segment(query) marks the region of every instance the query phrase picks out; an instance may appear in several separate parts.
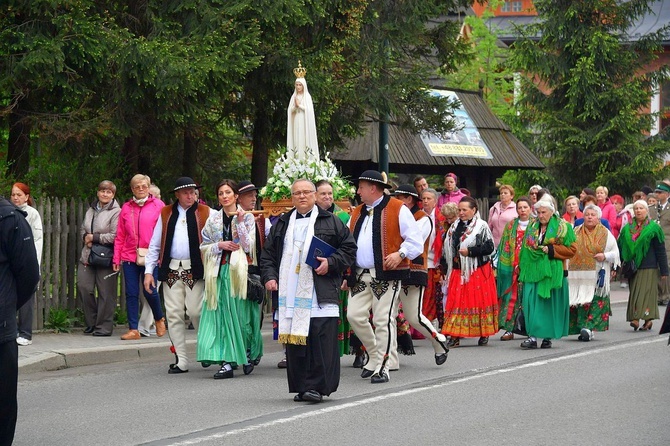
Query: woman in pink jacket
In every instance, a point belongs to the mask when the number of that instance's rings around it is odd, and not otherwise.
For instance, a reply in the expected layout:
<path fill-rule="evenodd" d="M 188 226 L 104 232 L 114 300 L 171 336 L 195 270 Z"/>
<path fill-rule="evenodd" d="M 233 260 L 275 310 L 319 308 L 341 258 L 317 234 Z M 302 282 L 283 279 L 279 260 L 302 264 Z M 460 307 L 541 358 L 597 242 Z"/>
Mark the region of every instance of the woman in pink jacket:
<path fill-rule="evenodd" d="M 145 275 L 144 256 L 149 245 L 156 223 L 165 204 L 159 199 L 153 197 L 149 192 L 151 182 L 148 176 L 139 173 L 131 179 L 130 184 L 133 198 L 124 204 L 119 215 L 117 232 L 114 247 L 113 269 L 118 272 L 122 266 L 125 283 L 127 312 L 129 331 L 120 338 L 124 340 L 139 340 L 141 336 L 138 330 L 139 308 L 139 291 L 141 287 L 154 316 L 156 328 L 156 335 L 160 337 L 164 335 L 166 331 L 165 321 L 159 296 L 156 289 L 151 293 L 147 293 L 141 285 Z M 157 271 L 152 271 L 155 277 Z"/>
<path fill-rule="evenodd" d="M 600 208 L 602 212 L 602 218 L 608 221 L 611 229 L 616 225 L 617 215 L 616 210 L 608 197 L 609 190 L 604 186 L 600 186 L 596 188 L 596 195 L 597 203 Z"/>
<path fill-rule="evenodd" d="M 442 205 L 449 203 L 454 203 L 458 204 L 465 195 L 458 187 L 458 178 L 455 174 L 451 173 L 447 173 L 444 178 L 444 188 L 440 195 L 438 199 L 437 209 L 441 209 Z"/>
<path fill-rule="evenodd" d="M 516 209 L 516 203 L 513 201 L 515 192 L 511 185 L 503 185 L 499 187 L 499 194 L 500 200 L 493 205 L 489 211 L 488 222 L 489 227 L 491 230 L 495 247 L 497 248 L 506 225 L 518 217 Z"/>

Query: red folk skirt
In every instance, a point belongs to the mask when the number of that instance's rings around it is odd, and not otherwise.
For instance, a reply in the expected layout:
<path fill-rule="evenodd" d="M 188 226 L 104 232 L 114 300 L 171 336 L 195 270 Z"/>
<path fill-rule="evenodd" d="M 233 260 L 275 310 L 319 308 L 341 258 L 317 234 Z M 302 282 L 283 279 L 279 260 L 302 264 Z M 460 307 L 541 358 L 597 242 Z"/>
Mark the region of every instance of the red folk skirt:
<path fill-rule="evenodd" d="M 449 279 L 448 293 L 442 329 L 443 334 L 455 337 L 484 337 L 495 335 L 498 331 L 498 316 L 499 312 L 495 278 L 489 261 L 471 274 L 469 282 L 461 284 L 461 271 L 454 269 Z"/>

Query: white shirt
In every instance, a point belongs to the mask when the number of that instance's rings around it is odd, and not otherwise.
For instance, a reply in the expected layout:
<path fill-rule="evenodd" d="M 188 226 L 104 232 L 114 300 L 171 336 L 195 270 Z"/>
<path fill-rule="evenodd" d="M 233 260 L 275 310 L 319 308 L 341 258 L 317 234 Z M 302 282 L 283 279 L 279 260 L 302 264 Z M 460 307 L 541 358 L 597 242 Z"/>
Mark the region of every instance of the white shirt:
<path fill-rule="evenodd" d="M 406 206 L 402 206 L 399 213 L 399 219 L 400 233 L 403 240 L 398 252 L 404 253 L 407 258 L 414 259 L 423 253 L 423 245 L 422 232 L 410 210 Z M 374 208 L 383 200 L 384 196 L 382 196 L 364 210 L 360 218 L 363 218 L 362 227 L 357 240 L 357 247 L 356 266 L 360 268 L 370 269 L 375 267 L 372 239 L 373 215 L 369 215 L 364 211 Z M 352 233 L 354 228 L 351 227 Z"/>
<path fill-rule="evenodd" d="M 177 204 L 178 215 L 171 247 L 170 258 L 178 260 L 186 260 L 190 259 L 190 251 L 187 226 L 186 215 L 187 210 Z M 160 215 L 156 223 L 145 260 L 145 272 L 152 272 L 157 265 L 160 253 L 162 234 L 162 215 Z"/>

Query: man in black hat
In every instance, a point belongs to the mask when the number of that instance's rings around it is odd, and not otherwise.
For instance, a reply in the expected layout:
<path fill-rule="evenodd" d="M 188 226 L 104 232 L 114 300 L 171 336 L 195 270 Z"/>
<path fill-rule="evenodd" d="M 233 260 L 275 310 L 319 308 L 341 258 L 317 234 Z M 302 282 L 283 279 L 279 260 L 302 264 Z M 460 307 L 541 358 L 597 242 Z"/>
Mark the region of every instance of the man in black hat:
<path fill-rule="evenodd" d="M 198 328 L 204 291 L 204 269 L 199 247 L 202 240 L 201 232 L 210 213 L 210 208 L 206 205 L 198 202 L 195 191 L 201 187 L 188 177 L 181 177 L 176 182 L 173 192 L 178 202 L 164 207 L 154 229 L 146 259 L 145 271 L 152 271 L 158 263 L 158 279 L 164 283 L 163 291 L 170 337 L 175 349 L 176 363 L 170 365 L 168 373 L 173 374 L 188 372 L 188 360 L 186 353 L 184 309 L 188 314 L 196 330 Z M 144 287 L 149 292 L 156 287 L 153 275 L 148 273 L 144 276 Z"/>
<path fill-rule="evenodd" d="M 25 218 L 26 214 L 10 203 L 4 198 L 0 196 L 0 445 L 11 445 L 13 441 L 17 416 L 18 346 L 16 342 L 17 331 L 16 312 L 32 297 L 39 279 L 39 267 L 31 229 Z"/>
<path fill-rule="evenodd" d="M 389 186 L 384 175 L 372 170 L 361 173 L 357 191 L 363 203 L 354 209 L 349 225 L 358 246 L 355 266 L 347 281 L 351 292 L 347 317 L 355 333 L 367 350 L 370 358 L 368 363 L 361 373 L 361 377 L 366 378 L 370 377 L 372 383 L 389 382 L 388 361 L 391 345 L 392 326 L 395 322 L 394 309 L 400 288 L 400 281 L 408 279 L 410 274 L 410 261 L 423 253 L 423 243 L 417 223 L 408 208 L 400 201 L 384 193 Z M 374 332 L 368 320 L 370 308 L 373 312 Z"/>
<path fill-rule="evenodd" d="M 422 313 L 422 304 L 423 293 L 427 285 L 428 273 L 427 269 L 428 243 L 433 227 L 432 222 L 428 214 L 418 207 L 419 197 L 415 187 L 408 184 L 397 186 L 394 194 L 412 213 L 420 229 L 421 237 L 424 243 L 422 254 L 410 261 L 410 275 L 408 279 L 403 279 L 398 302 L 402 302 L 404 315 L 409 324 L 432 342 L 435 354 L 435 361 L 438 366 L 446 362 L 448 350 L 445 336 L 437 331 L 430 321 Z M 393 359 L 397 362 L 397 353 L 391 351 Z"/>

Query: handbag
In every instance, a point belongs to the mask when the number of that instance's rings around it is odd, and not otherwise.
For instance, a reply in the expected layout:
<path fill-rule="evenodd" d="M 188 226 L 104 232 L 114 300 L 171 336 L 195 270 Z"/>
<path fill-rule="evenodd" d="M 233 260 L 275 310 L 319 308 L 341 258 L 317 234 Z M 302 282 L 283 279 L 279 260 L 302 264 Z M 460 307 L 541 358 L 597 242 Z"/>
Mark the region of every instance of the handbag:
<path fill-rule="evenodd" d="M 114 252 L 113 245 L 109 245 L 99 244 L 94 243 L 91 247 L 88 262 L 89 266 L 104 268 L 110 268 L 112 265 L 113 256 Z M 95 213 L 94 213 L 91 220 L 91 233 L 93 233 L 94 222 L 95 218 Z"/>
<path fill-rule="evenodd" d="M 143 248 L 139 247 L 139 238 L 138 231 L 135 230 L 135 225 L 133 225 L 133 230 L 134 230 L 138 245 L 136 248 L 136 262 L 135 260 L 136 265 L 141 266 L 145 266 L 146 260 L 146 256 L 148 252 L 149 248 Z M 139 219 L 138 221 L 138 230 L 139 228 Z M 133 217 L 134 217 L 134 212 L 132 213 Z"/>
<path fill-rule="evenodd" d="M 637 271 L 637 267 L 633 259 L 628 261 L 625 261 L 622 263 L 621 270 L 622 275 L 627 279 L 632 279 L 635 275 Z"/>
<path fill-rule="evenodd" d="M 91 266 L 103 268 L 108 268 L 112 266 L 113 255 L 114 251 L 112 246 L 99 244 L 93 244 L 90 249 L 90 253 L 88 263 Z"/>
<path fill-rule="evenodd" d="M 135 263 L 139 266 L 145 266 L 146 256 L 148 252 L 148 248 L 143 248 L 137 247 L 136 250 L 136 261 Z"/>
<path fill-rule="evenodd" d="M 258 303 L 263 303 L 265 296 L 265 289 L 260 279 L 260 275 L 249 273 L 247 283 L 247 300 Z"/>

